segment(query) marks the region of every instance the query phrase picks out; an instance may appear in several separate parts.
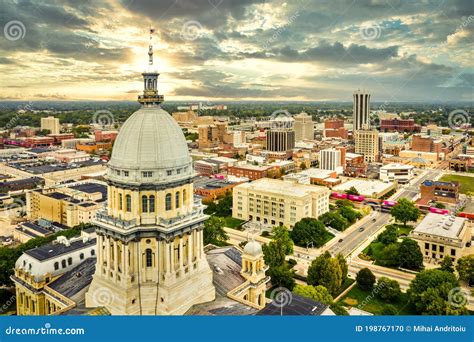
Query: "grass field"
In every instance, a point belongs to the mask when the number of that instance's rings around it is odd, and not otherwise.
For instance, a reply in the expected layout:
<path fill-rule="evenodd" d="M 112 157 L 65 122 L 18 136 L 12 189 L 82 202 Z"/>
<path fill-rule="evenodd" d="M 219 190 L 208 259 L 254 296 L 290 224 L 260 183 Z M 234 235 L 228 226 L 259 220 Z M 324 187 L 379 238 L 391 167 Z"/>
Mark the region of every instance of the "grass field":
<path fill-rule="evenodd" d="M 474 193 L 474 177 L 467 176 L 453 175 L 445 175 L 439 180 L 444 181 L 456 181 L 460 183 L 460 192 L 464 194 L 473 193 Z"/>
<path fill-rule="evenodd" d="M 229 216 L 224 218 L 225 220 L 225 226 L 229 228 L 232 228 L 237 229 L 240 225 L 244 223 L 245 221 Z"/>
<path fill-rule="evenodd" d="M 398 299 L 385 302 L 372 293 L 374 291 L 366 291 L 362 290 L 356 285 L 338 302 L 341 304 L 351 307 L 357 307 L 360 305 L 359 309 L 373 313 L 375 315 L 382 315 L 384 307 L 388 304 L 393 305 L 397 311 L 397 315 L 414 315 L 415 313 L 412 308 L 408 302 L 408 296 L 406 293 L 402 293 Z"/>

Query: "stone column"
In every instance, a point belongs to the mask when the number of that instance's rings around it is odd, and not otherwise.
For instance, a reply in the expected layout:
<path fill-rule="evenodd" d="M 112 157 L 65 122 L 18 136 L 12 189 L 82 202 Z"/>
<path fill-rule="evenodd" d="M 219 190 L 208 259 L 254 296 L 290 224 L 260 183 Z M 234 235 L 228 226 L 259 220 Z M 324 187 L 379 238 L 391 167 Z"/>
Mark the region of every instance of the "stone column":
<path fill-rule="evenodd" d="M 110 252 L 110 243 L 108 235 L 106 238 L 105 236 L 105 245 L 106 263 L 106 267 L 107 277 L 109 276 L 110 272 L 111 263 Z"/>
<path fill-rule="evenodd" d="M 183 248 L 183 239 L 181 236 L 179 239 L 179 267 L 182 271 L 183 267 L 183 261 L 184 257 Z"/>
<path fill-rule="evenodd" d="M 192 265 L 193 255 L 193 240 L 192 235 L 193 237 L 192 231 L 191 234 L 188 235 L 188 241 L 187 245 L 188 249 L 188 266 L 190 269 Z"/>
<path fill-rule="evenodd" d="M 114 263 L 115 279 L 118 272 L 118 241 L 114 239 L 113 241 L 114 255 Z"/>

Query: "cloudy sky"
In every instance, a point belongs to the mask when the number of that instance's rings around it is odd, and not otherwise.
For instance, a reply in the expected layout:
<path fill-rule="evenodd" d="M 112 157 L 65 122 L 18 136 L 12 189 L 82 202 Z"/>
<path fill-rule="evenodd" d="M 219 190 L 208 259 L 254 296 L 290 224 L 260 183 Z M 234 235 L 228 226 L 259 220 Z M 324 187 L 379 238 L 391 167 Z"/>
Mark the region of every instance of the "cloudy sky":
<path fill-rule="evenodd" d="M 133 100 L 141 89 L 141 73 L 147 65 L 148 30 L 151 24 L 155 29 L 155 64 L 160 72 L 160 91 L 169 100 L 286 100 L 351 101 L 353 90 L 360 88 L 371 90 L 373 101 L 473 101 L 473 62 L 474 8 L 472 0 L 423 0 L 419 1 L 399 0 L 147 0 L 1 0 L 0 5 L 0 99 L 43 100 Z"/>

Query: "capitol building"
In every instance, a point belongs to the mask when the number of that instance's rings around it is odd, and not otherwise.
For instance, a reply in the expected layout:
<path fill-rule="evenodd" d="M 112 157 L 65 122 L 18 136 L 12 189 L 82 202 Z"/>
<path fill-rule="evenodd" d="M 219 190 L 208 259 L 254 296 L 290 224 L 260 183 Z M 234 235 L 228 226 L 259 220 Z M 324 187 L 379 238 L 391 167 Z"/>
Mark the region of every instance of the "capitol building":
<path fill-rule="evenodd" d="M 269 279 L 260 244 L 252 239 L 243 250 L 234 246 L 224 247 L 204 246 L 203 234 L 204 222 L 209 217 L 203 213 L 204 207 L 199 199 L 194 198 L 193 185 L 194 171 L 184 134 L 172 116 L 160 107 L 164 97 L 158 94 L 158 73 L 153 66 L 153 50 L 150 33 L 149 60 L 148 68 L 143 74 L 144 93 L 137 98 L 142 107 L 130 116 L 121 128 L 114 145 L 106 178 L 108 186 L 106 207 L 98 211 L 93 223 L 96 227 L 70 240 L 63 237 L 49 244 L 26 251 L 17 261 L 12 279 L 16 287 L 18 315 L 98 314 L 103 315 L 181 315 L 185 314 L 216 315 L 226 314 L 239 315 L 256 314 L 268 304 L 265 293 Z"/>

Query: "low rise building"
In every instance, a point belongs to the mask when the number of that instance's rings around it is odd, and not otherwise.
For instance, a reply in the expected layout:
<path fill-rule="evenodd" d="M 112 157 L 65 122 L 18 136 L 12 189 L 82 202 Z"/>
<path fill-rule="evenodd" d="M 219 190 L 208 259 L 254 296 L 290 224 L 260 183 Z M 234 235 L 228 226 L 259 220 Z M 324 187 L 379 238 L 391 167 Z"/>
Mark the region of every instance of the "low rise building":
<path fill-rule="evenodd" d="M 249 183 L 241 184 L 233 188 L 233 217 L 244 220 L 255 221 L 274 226 L 277 225 L 283 225 L 290 228 L 303 218 L 308 217 L 316 218 L 329 211 L 329 200 L 330 192 L 329 188 L 312 185 L 307 185 L 265 178 Z"/>
<path fill-rule="evenodd" d="M 393 182 L 395 181 L 401 184 L 405 184 L 409 182 L 414 176 L 414 168 L 412 165 L 408 165 L 397 163 L 391 163 L 381 167 L 379 170 L 379 177 L 381 181 L 388 182 Z"/>
<path fill-rule="evenodd" d="M 241 164 L 228 167 L 228 174 L 239 177 L 243 177 L 247 178 L 251 180 L 255 180 L 269 176 L 272 172 L 276 172 L 275 171 L 274 167 L 270 166 L 262 166 L 247 164 Z"/>
<path fill-rule="evenodd" d="M 332 189 L 335 191 L 344 192 L 352 187 L 356 189 L 361 196 L 373 198 L 381 198 L 386 194 L 393 190 L 397 187 L 396 183 L 388 183 L 377 180 L 355 179 L 351 179 L 351 180 L 336 186 Z"/>
<path fill-rule="evenodd" d="M 419 203 L 425 204 L 432 201 L 439 202 L 451 203 L 456 204 L 459 200 L 459 182 L 449 182 L 426 180 L 420 185 L 420 197 Z"/>
<path fill-rule="evenodd" d="M 410 234 L 410 237 L 415 240 L 418 244 L 426 262 L 437 263 L 441 261 L 445 256 L 449 256 L 454 261 L 462 257 L 472 238 L 471 223 L 465 218 L 446 215 L 441 215 L 433 213 L 429 213 Z"/>

